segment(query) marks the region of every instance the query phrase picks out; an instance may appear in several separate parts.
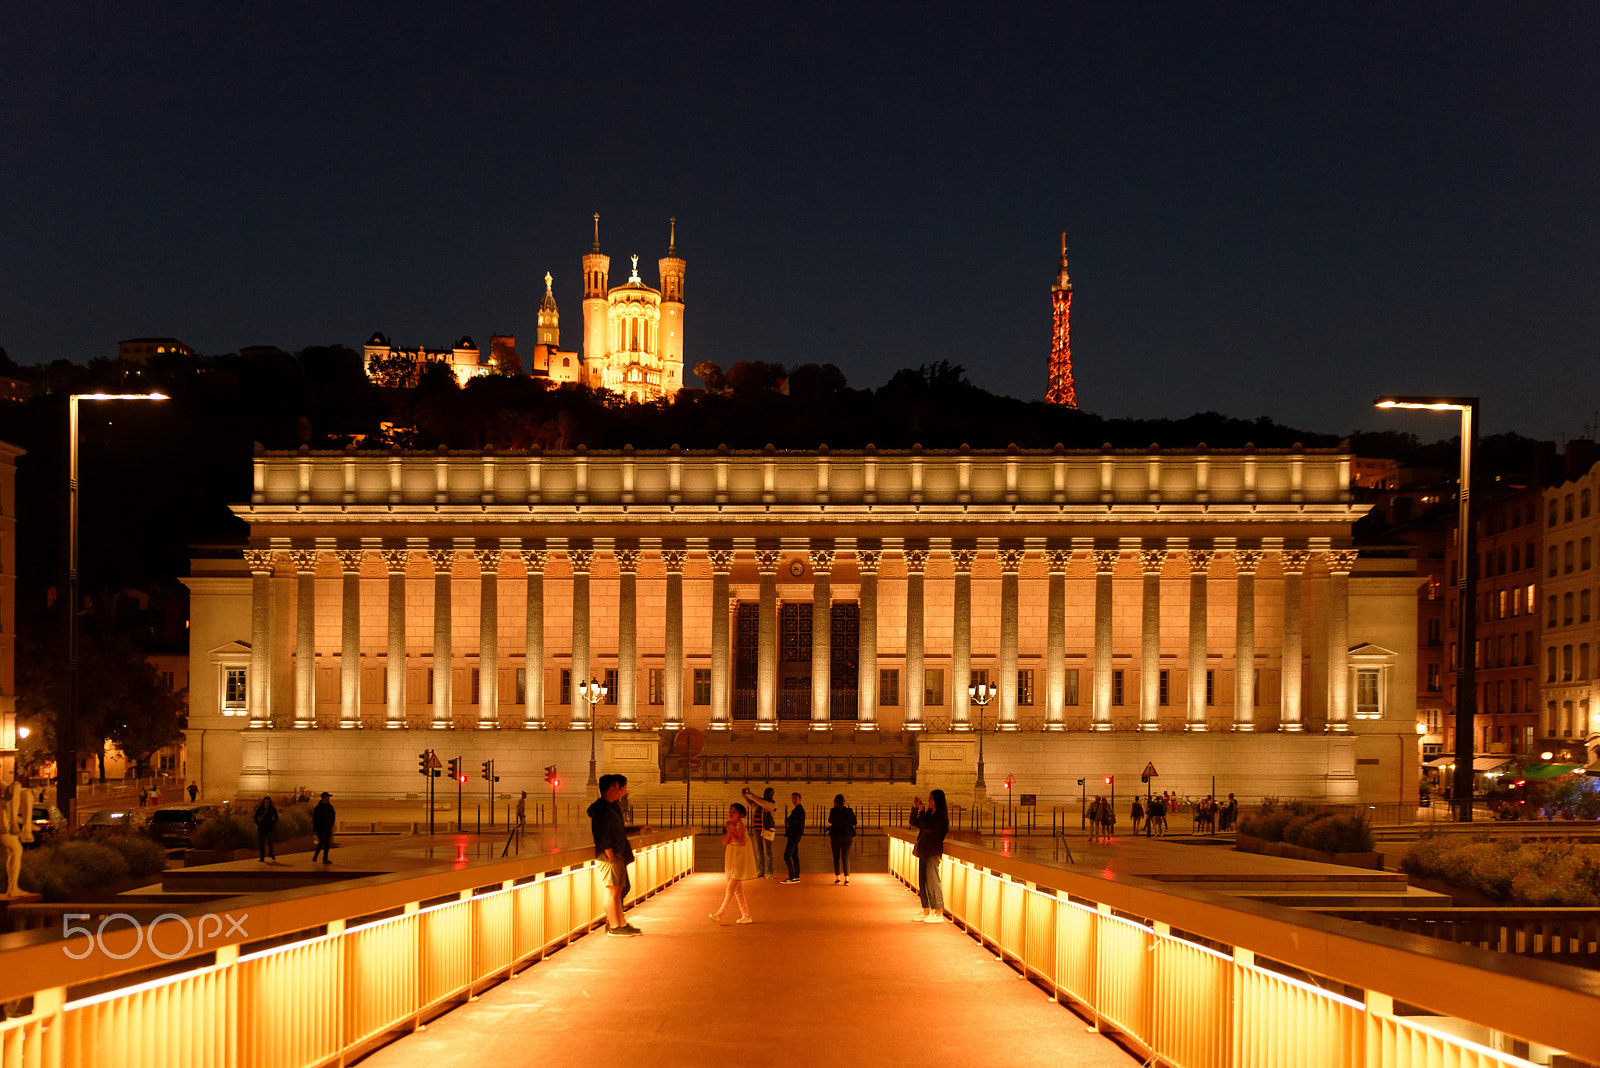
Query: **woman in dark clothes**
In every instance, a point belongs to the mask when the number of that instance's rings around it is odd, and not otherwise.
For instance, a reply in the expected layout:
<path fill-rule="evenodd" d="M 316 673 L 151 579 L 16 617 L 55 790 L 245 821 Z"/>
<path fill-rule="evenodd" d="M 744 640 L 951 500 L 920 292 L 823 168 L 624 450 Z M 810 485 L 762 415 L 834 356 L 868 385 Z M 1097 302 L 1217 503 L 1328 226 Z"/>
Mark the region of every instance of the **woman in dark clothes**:
<path fill-rule="evenodd" d="M 845 805 L 843 795 L 836 794 L 828 818 L 828 829 L 835 872 L 835 884 L 839 884 L 841 876 L 845 885 L 849 885 L 849 851 L 856 833 L 856 818 L 853 810 Z"/>
<path fill-rule="evenodd" d="M 946 799 L 942 790 L 936 789 L 930 792 L 929 805 L 925 808 L 920 797 L 914 798 L 910 819 L 911 825 L 919 831 L 915 854 L 919 860 L 919 894 L 921 901 L 923 922 L 938 923 L 943 921 L 944 898 L 942 892 L 940 869 L 943 853 L 944 840 L 949 828 L 949 822 Z"/>

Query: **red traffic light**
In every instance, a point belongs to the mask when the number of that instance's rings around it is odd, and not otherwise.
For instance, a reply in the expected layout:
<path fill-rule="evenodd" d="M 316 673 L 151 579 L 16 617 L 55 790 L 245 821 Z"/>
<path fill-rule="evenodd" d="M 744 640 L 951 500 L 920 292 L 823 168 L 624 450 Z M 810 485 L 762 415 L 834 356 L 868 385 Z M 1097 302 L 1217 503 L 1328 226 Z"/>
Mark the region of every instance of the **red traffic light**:
<path fill-rule="evenodd" d="M 1104 782 L 1107 786 L 1113 784 L 1114 780 L 1114 775 L 1109 775 L 1104 778 Z"/>
<path fill-rule="evenodd" d="M 468 777 L 464 774 L 457 775 L 457 781 L 462 784 L 466 782 Z"/>

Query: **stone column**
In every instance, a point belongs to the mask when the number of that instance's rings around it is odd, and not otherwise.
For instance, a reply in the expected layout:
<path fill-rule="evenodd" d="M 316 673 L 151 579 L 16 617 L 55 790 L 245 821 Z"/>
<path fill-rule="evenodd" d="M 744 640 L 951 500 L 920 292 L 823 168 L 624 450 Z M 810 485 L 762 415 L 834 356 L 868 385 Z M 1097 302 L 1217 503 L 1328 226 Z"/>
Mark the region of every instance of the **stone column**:
<path fill-rule="evenodd" d="M 924 589 L 925 579 L 924 572 L 929 553 L 926 547 L 906 547 L 903 552 L 907 573 L 904 704 L 904 721 L 907 730 L 922 730 L 924 723 L 925 675 L 924 610 L 925 606 Z"/>
<path fill-rule="evenodd" d="M 360 674 L 361 662 L 360 639 L 360 569 L 364 553 L 361 549 L 338 549 L 333 553 L 341 566 L 341 580 L 340 729 L 359 729 L 361 725 L 360 698 Z"/>
<path fill-rule="evenodd" d="M 579 686 L 590 681 L 590 607 L 589 586 L 593 549 L 588 546 L 569 545 L 566 552 L 572 571 L 572 646 L 570 660 L 569 700 L 571 712 L 569 729 L 589 729 L 596 708 L 579 695 Z"/>
<path fill-rule="evenodd" d="M 731 728 L 731 691 L 730 664 L 731 652 L 729 639 L 730 591 L 729 584 L 734 552 L 731 548 L 713 547 L 707 551 L 712 570 L 711 601 L 711 658 L 712 684 L 711 729 L 726 730 Z"/>
<path fill-rule="evenodd" d="M 1330 550 L 1326 555 L 1330 572 L 1329 639 L 1328 673 L 1329 683 L 1329 697 L 1327 717 L 1327 731 L 1343 733 L 1349 731 L 1350 699 L 1348 620 L 1349 616 L 1348 587 L 1349 576 L 1358 556 L 1358 551 L 1353 549 Z M 1458 648 L 1458 656 L 1473 656 L 1473 650 Z"/>
<path fill-rule="evenodd" d="M 1065 576 L 1072 555 L 1069 549 L 1050 548 L 1046 550 L 1048 576 L 1045 708 L 1045 726 L 1047 730 L 1058 731 L 1065 729 Z"/>
<path fill-rule="evenodd" d="M 478 728 L 486 730 L 498 729 L 498 683 L 499 679 L 498 638 L 498 572 L 502 553 L 497 549 L 477 549 L 474 554 L 480 568 L 479 674 Z"/>
<path fill-rule="evenodd" d="M 252 576 L 251 623 L 251 648 L 248 683 L 248 706 L 249 726 L 253 728 L 267 728 L 271 726 L 270 692 L 271 652 L 271 582 L 273 566 L 273 552 L 269 549 L 246 549 L 245 560 Z"/>
<path fill-rule="evenodd" d="M 1186 553 L 1190 574 L 1188 642 L 1188 700 L 1185 729 L 1189 731 L 1202 732 L 1209 728 L 1206 700 L 1208 601 L 1208 571 L 1214 551 L 1206 549 L 1191 549 Z"/>
<path fill-rule="evenodd" d="M 520 551 L 526 574 L 525 639 L 524 662 L 524 729 L 543 730 L 545 724 L 544 575 L 548 551 L 541 545 L 534 545 L 525 540 Z"/>
<path fill-rule="evenodd" d="M 1112 618 L 1114 569 L 1120 556 L 1120 549 L 1094 549 L 1092 553 L 1095 570 L 1095 587 L 1094 688 L 1092 730 L 1105 731 L 1112 729 L 1112 695 L 1113 645 Z"/>
<path fill-rule="evenodd" d="M 1018 729 L 1019 588 L 1019 573 L 1025 550 L 1020 547 L 1000 547 L 998 554 L 1001 572 L 1001 598 L 1000 643 L 998 666 L 998 729 L 1009 731 Z"/>
<path fill-rule="evenodd" d="M 812 626 L 811 730 L 831 730 L 831 573 L 835 552 L 831 541 L 813 540 L 809 552 L 813 576 Z"/>
<path fill-rule="evenodd" d="M 294 679 L 295 685 L 294 726 L 299 729 L 316 728 L 315 707 L 315 645 L 314 636 L 315 602 L 314 572 L 319 554 L 316 549 L 290 549 L 289 555 L 296 572 L 296 645 Z"/>
<path fill-rule="evenodd" d="M 663 683 L 663 726 L 668 729 L 677 729 L 683 726 L 684 657 L 683 652 L 683 572 L 687 556 L 686 548 L 663 548 L 662 557 L 666 572 L 665 607 L 665 637 Z"/>
<path fill-rule="evenodd" d="M 636 598 L 637 568 L 640 552 L 637 547 L 615 547 L 613 554 L 619 568 L 617 711 L 617 730 L 633 730 L 637 725 L 637 602 Z"/>
<path fill-rule="evenodd" d="M 1166 560 L 1166 550 L 1162 548 L 1147 548 L 1140 551 L 1142 582 L 1141 666 L 1140 730 L 1155 731 L 1160 729 L 1160 612 L 1161 574 Z"/>
<path fill-rule="evenodd" d="M 757 730 L 775 730 L 777 726 L 777 618 L 776 573 L 782 555 L 778 548 L 756 548 L 759 583 L 757 679 Z"/>
<path fill-rule="evenodd" d="M 1233 719 L 1233 730 L 1243 732 L 1254 731 L 1255 679 L 1255 573 L 1263 553 L 1257 549 L 1235 549 L 1233 555 L 1236 568 L 1237 603 L 1235 645 L 1235 705 Z"/>
<path fill-rule="evenodd" d="M 952 730 L 966 730 L 972 728 L 970 696 L 968 690 L 971 683 L 971 570 L 978 552 L 970 548 L 953 548 L 951 552 L 954 569 L 952 636 L 951 682 L 949 695 L 950 725 Z"/>
<path fill-rule="evenodd" d="M 1302 602 L 1303 590 L 1303 574 L 1310 557 L 1309 550 L 1282 550 L 1280 558 L 1284 571 L 1282 686 L 1283 693 L 1280 717 L 1280 731 L 1299 732 L 1303 730 L 1302 672 L 1303 644 Z"/>
<path fill-rule="evenodd" d="M 407 668 L 405 619 L 406 615 L 406 571 L 410 555 L 407 549 L 385 549 L 381 551 L 387 575 L 387 635 L 385 669 L 385 729 L 404 729 L 406 725 L 406 674 Z"/>
<path fill-rule="evenodd" d="M 858 708 L 857 731 L 877 730 L 878 673 L 877 654 L 877 574 L 881 552 L 876 548 L 868 548 L 858 545 L 855 552 L 859 576 L 859 611 Z"/>
<path fill-rule="evenodd" d="M 453 548 L 431 548 L 426 552 L 433 565 L 435 578 L 434 607 L 432 714 L 430 726 L 434 729 L 450 729 L 453 725 L 453 680 L 452 621 L 451 614 L 452 592 L 451 587 L 455 553 Z"/>

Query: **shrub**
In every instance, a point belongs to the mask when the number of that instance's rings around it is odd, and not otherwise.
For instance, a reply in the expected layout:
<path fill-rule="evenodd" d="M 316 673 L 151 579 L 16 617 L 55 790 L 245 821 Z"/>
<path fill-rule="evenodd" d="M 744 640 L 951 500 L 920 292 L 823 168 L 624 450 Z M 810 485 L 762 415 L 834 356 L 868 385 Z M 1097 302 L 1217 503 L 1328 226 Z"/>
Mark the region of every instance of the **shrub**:
<path fill-rule="evenodd" d="M 141 835 L 125 834 L 110 836 L 101 840 L 108 846 L 120 854 L 127 865 L 132 876 L 148 876 L 164 871 L 166 867 L 166 852 L 158 843 Z"/>
<path fill-rule="evenodd" d="M 252 818 L 248 813 L 225 809 L 216 815 L 204 821 L 196 829 L 191 839 L 194 849 L 229 850 L 254 848 L 257 843 L 257 833 Z"/>
<path fill-rule="evenodd" d="M 1366 852 L 1372 850 L 1375 841 L 1365 815 L 1338 815 L 1328 808 L 1301 801 L 1292 801 L 1281 804 L 1274 798 L 1264 799 L 1256 812 L 1241 818 L 1239 832 L 1270 842 L 1281 841 L 1307 848 L 1330 852 Z"/>
<path fill-rule="evenodd" d="M 274 828 L 272 837 L 274 842 L 282 842 L 294 838 L 307 837 L 313 833 L 309 807 L 304 805 L 281 807 L 279 821 Z"/>
<path fill-rule="evenodd" d="M 129 865 L 120 852 L 110 846 L 94 840 L 79 839 L 46 846 L 25 857 L 20 883 L 22 889 L 43 894 L 48 901 L 61 901 L 85 892 L 107 887 L 128 876 L 130 872 Z"/>
<path fill-rule="evenodd" d="M 1401 858 L 1401 868 L 1409 874 L 1438 879 L 1456 887 L 1472 890 L 1492 900 L 1513 905 L 1559 907 L 1600 907 L 1600 848 L 1556 843 L 1524 843 L 1507 839 L 1494 840 L 1481 836 L 1468 839 L 1440 836 L 1419 840 Z"/>

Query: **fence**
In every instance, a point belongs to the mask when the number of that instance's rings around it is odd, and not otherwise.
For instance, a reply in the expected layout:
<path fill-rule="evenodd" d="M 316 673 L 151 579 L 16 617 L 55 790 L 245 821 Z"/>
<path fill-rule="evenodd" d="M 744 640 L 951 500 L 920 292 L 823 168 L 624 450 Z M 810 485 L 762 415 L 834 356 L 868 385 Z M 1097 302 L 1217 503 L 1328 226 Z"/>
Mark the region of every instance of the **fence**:
<path fill-rule="evenodd" d="M 332 891 L 304 890 L 227 902 L 221 917 L 180 906 L 146 923 L 110 917 L 63 933 L 36 931 L 0 937 L 7 966 L 0 974 L 0 1004 L 23 999 L 25 1015 L 0 1022 L 0 1064 L 10 1068 L 57 1068 L 90 1064 L 137 1068 L 269 1068 L 342 1063 L 412 1029 L 582 934 L 603 919 L 603 891 L 590 849 L 419 875 L 386 875 L 347 883 Z M 663 889 L 692 870 L 692 838 L 662 835 L 642 839 L 631 872 L 633 901 Z"/>
<path fill-rule="evenodd" d="M 1393 908 L 1316 908 L 1319 913 L 1504 953 L 1540 957 L 1592 968 L 1600 963 L 1600 910 L 1587 908 L 1533 907 Z"/>
<path fill-rule="evenodd" d="M 1544 961 L 1490 956 L 1482 950 L 1151 881 L 1062 870 L 950 842 L 940 866 L 948 912 L 970 933 L 1058 999 L 1075 1003 L 1099 1030 L 1112 1031 L 1150 1060 L 1183 1068 L 1376 1068 L 1478 1068 L 1600 1061 L 1600 990 L 1589 973 Z M 913 837 L 890 831 L 890 872 L 911 887 L 918 886 L 918 862 L 912 855 Z M 1563 1049 L 1569 1059 L 1550 1059 Z"/>

